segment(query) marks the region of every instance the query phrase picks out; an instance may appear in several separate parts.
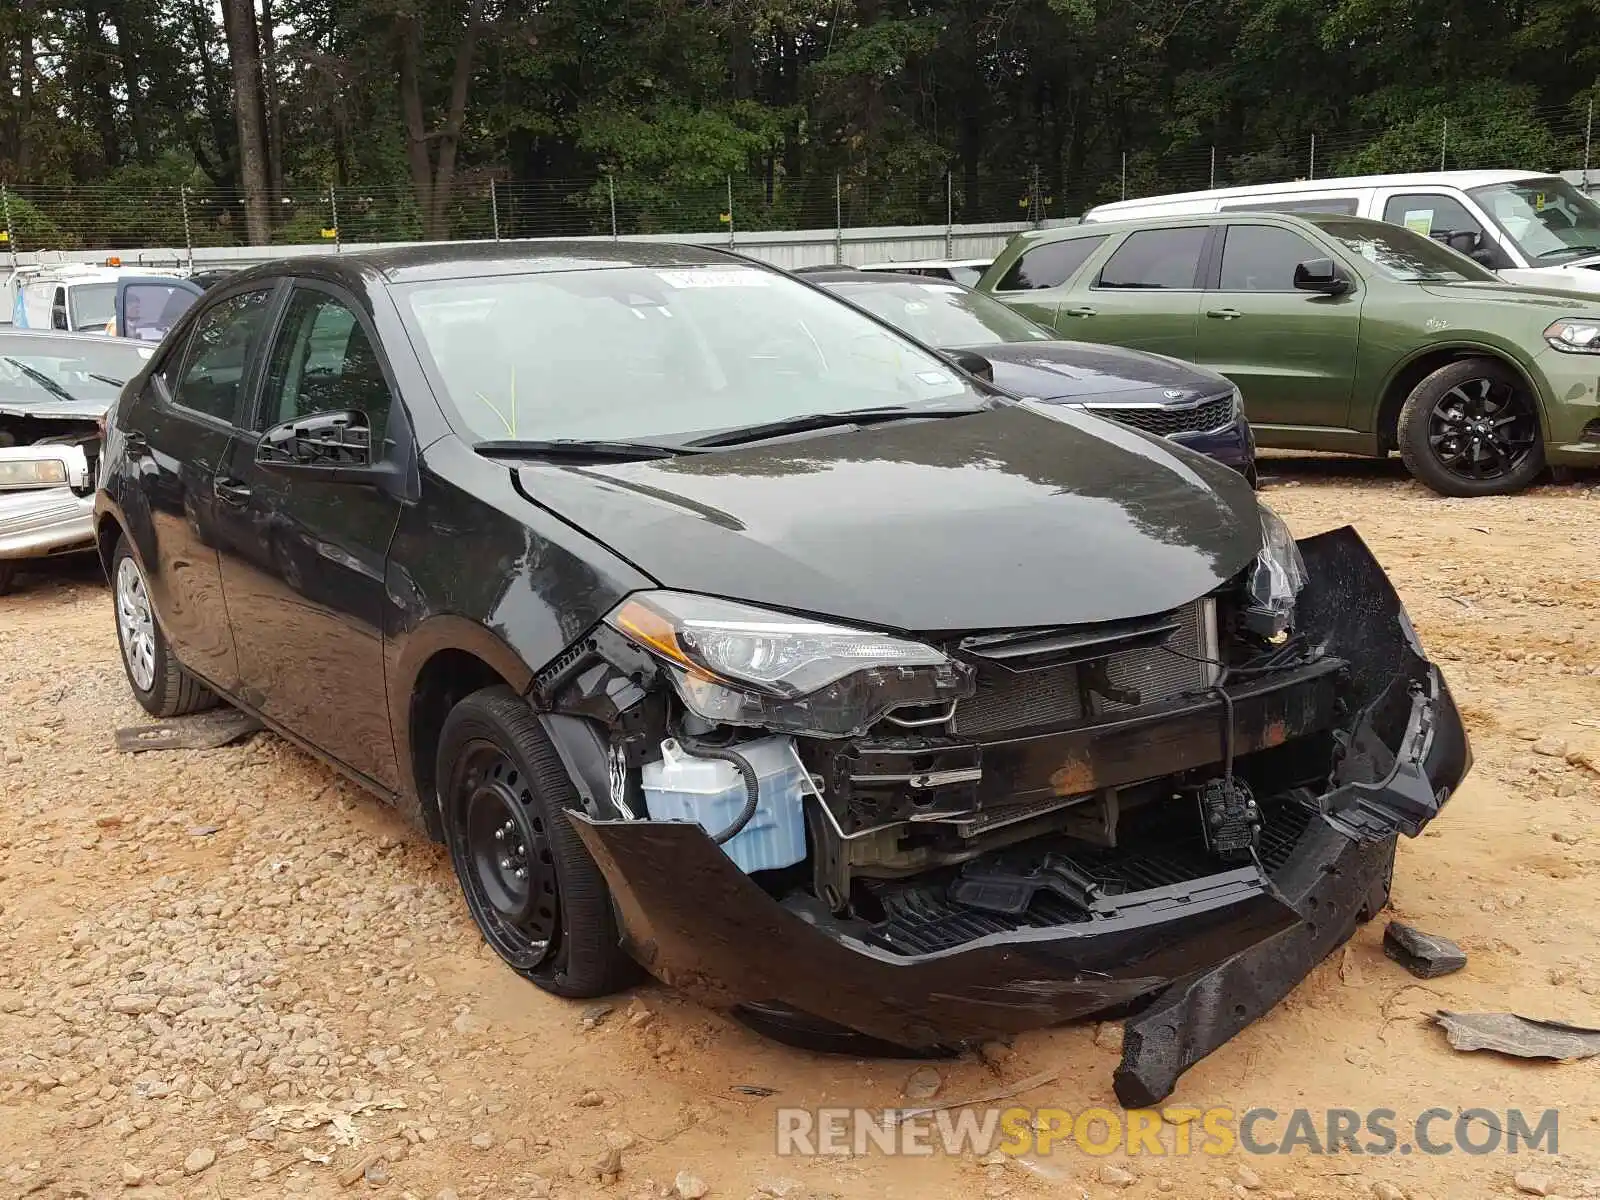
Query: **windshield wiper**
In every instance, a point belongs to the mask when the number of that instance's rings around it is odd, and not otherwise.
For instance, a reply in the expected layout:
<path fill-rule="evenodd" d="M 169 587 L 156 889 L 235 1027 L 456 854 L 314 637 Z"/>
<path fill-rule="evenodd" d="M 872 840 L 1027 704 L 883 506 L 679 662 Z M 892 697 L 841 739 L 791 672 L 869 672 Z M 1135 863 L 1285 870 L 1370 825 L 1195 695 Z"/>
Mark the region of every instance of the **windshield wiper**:
<path fill-rule="evenodd" d="M 87 373 L 87 378 L 119 388 L 125 386 L 127 381 L 96 373 Z"/>
<path fill-rule="evenodd" d="M 545 440 L 501 439 L 476 442 L 472 448 L 480 454 L 496 456 L 596 461 L 639 461 L 661 459 L 687 452 L 683 448 L 660 444 L 622 440 L 559 439 Z"/>
<path fill-rule="evenodd" d="M 1 358 L 0 361 L 10 365 L 59 400 L 70 403 L 80 403 L 80 398 L 73 395 L 51 377 L 28 364 L 10 356 Z"/>
<path fill-rule="evenodd" d="M 844 411 L 805 414 L 768 422 L 722 430 L 686 440 L 682 444 L 686 447 L 698 449 L 722 448 L 775 438 L 790 434 L 837 427 L 859 426 L 911 419 L 957 417 L 985 411 L 985 406 L 965 406 L 957 408 L 920 408 L 897 406 Z"/>
<path fill-rule="evenodd" d="M 1600 245 L 1581 244 L 1558 247 L 1548 251 L 1537 254 L 1535 258 L 1540 260 L 1563 254 L 1570 254 L 1575 257 L 1587 254 L 1600 253 Z"/>

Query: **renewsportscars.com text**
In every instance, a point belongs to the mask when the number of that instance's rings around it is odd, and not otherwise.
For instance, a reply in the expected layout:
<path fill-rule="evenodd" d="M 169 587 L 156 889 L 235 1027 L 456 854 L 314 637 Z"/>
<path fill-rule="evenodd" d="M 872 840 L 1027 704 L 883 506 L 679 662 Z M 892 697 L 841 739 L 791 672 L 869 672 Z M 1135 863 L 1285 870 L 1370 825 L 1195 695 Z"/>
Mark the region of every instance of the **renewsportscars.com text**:
<path fill-rule="evenodd" d="M 776 1112 L 776 1153 L 801 1156 L 987 1154 L 1033 1155 L 1072 1151 L 1100 1157 L 1119 1153 L 1134 1156 L 1338 1154 L 1345 1155 L 1558 1154 L 1560 1110 L 1431 1107 L 1407 1118 L 1390 1109 L 1345 1109 L 1199 1108 L 1176 1107 L 1120 1111 L 1096 1106 L 1076 1112 L 1060 1108 L 971 1108 L 930 1112 L 898 1109 L 784 1108 Z"/>

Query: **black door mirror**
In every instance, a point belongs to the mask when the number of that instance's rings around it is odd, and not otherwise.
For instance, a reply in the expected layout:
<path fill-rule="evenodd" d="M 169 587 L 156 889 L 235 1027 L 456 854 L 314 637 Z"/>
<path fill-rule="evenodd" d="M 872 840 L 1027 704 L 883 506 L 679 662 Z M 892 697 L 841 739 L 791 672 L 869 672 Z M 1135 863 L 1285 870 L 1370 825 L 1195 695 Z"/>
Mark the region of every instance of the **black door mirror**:
<path fill-rule="evenodd" d="M 258 442 L 255 458 L 257 465 L 266 470 L 314 477 L 327 482 L 372 482 L 372 454 L 370 426 L 366 415 L 355 410 L 319 413 L 282 423 L 267 430 Z"/>
<path fill-rule="evenodd" d="M 1480 246 L 1470 252 L 1469 257 L 1479 264 L 1489 269 L 1498 270 L 1501 264 L 1498 256 L 1494 250 L 1487 246 Z"/>
<path fill-rule="evenodd" d="M 994 383 L 994 365 L 985 357 L 972 351 L 958 349 L 945 351 L 946 357 L 959 368 L 968 373 L 989 383 Z"/>
<path fill-rule="evenodd" d="M 1479 247 L 1481 240 L 1478 234 L 1472 231 L 1455 231 L 1448 234 L 1445 240 L 1447 245 L 1456 252 L 1470 257 Z"/>
<path fill-rule="evenodd" d="M 1305 260 L 1296 266 L 1293 279 L 1294 287 L 1300 290 L 1332 296 L 1340 295 L 1350 290 L 1350 283 L 1343 275 L 1334 261 L 1326 258 Z"/>

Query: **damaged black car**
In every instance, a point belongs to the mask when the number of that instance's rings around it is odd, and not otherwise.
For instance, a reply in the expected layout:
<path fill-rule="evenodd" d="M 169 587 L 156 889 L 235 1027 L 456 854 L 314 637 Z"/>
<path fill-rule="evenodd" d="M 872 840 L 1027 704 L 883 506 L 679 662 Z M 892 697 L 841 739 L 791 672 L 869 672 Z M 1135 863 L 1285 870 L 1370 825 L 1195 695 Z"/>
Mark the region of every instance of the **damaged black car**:
<path fill-rule="evenodd" d="M 273 264 L 234 274 L 200 299 L 124 393 L 107 433 L 95 518 L 128 679 L 145 709 L 166 716 L 232 702 L 384 797 L 447 845 L 470 911 L 489 944 L 520 974 L 560 996 L 595 996 L 627 985 L 640 967 L 776 1035 L 816 1046 L 922 1053 L 1112 1010 L 1129 1022 L 1116 1091 L 1127 1105 L 1159 1101 L 1187 1067 L 1264 1012 L 1388 898 L 1398 835 L 1417 835 L 1464 779 L 1471 757 L 1458 712 L 1378 563 L 1349 528 L 1297 542 L 1238 474 L 1168 441 L 1067 409 L 1041 412 L 998 391 L 866 313 L 766 267 L 706 248 L 568 243 L 420 247 Z"/>

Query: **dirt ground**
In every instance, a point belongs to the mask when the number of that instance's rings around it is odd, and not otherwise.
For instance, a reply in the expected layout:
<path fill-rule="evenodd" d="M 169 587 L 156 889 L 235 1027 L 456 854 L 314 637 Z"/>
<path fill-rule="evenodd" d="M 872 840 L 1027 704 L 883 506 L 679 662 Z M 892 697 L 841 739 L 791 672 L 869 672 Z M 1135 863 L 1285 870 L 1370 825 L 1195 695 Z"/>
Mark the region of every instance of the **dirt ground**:
<path fill-rule="evenodd" d="M 1435 1009 L 1512 1010 L 1600 1027 L 1600 488 L 1547 486 L 1511 500 L 1443 501 L 1404 479 L 1397 465 L 1276 457 L 1266 496 L 1301 534 L 1354 522 L 1392 574 L 1430 651 L 1445 667 L 1469 723 L 1478 762 L 1469 782 L 1422 838 L 1401 845 L 1392 915 L 1458 940 L 1471 957 L 1465 972 L 1421 985 L 1381 954 L 1382 921 L 1367 926 L 1272 1013 L 1185 1076 L 1173 1103 L 1232 1107 L 1394 1109 L 1401 1125 L 1427 1108 L 1560 1109 L 1560 1155 L 1092 1158 L 1075 1149 L 1000 1164 L 972 1156 L 781 1158 L 773 1154 L 778 1106 L 898 1105 L 914 1063 L 828 1059 L 777 1046 L 652 984 L 600 1011 L 546 996 L 504 970 L 474 935 L 443 852 L 335 774 L 268 734 L 219 751 L 117 755 L 112 731 L 141 720 L 118 665 L 109 596 L 92 564 L 29 577 L 0 614 L 0 1195 L 186 1197 L 658 1197 L 695 1176 L 711 1197 L 1218 1196 L 1459 1198 L 1515 1194 L 1514 1174 L 1539 1193 L 1600 1196 L 1600 1060 L 1543 1066 L 1453 1051 L 1425 1015 Z M 1028 1034 L 1004 1052 L 939 1065 L 942 1099 L 974 1096 L 1051 1071 L 1059 1077 L 1006 1103 L 1067 1108 L 1113 1106 L 1114 1039 L 1088 1025 Z"/>

